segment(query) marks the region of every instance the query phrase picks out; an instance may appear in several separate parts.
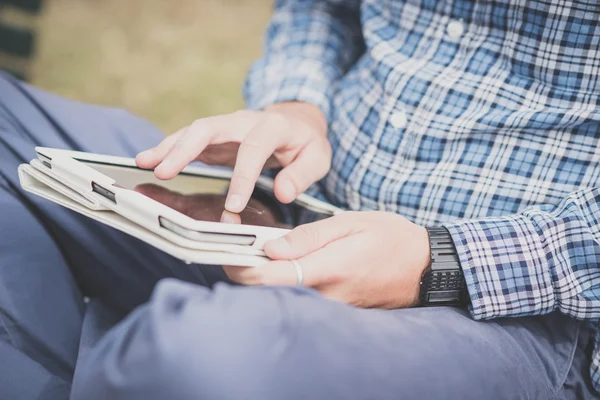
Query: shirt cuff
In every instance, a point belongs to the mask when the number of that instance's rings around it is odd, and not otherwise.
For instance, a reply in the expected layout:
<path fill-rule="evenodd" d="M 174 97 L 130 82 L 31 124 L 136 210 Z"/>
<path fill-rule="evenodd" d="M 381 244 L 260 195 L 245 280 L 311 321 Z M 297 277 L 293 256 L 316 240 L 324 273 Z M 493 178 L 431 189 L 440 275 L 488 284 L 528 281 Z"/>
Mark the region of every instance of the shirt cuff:
<path fill-rule="evenodd" d="M 479 320 L 497 318 L 547 314 L 555 309 L 555 301 L 552 280 L 542 240 L 532 220 L 522 215 L 506 217 L 464 221 L 452 224 L 444 224 L 451 234 L 460 260 L 471 301 L 470 310 L 472 318 Z"/>
<path fill-rule="evenodd" d="M 277 103 L 292 101 L 305 102 L 317 106 L 324 114 L 328 121 L 331 121 L 331 98 L 333 81 L 332 76 L 337 75 L 334 69 L 314 60 L 306 59 L 301 59 L 275 63 L 260 60 L 253 65 L 249 73 L 244 90 L 247 108 L 255 110 L 260 110 Z"/>

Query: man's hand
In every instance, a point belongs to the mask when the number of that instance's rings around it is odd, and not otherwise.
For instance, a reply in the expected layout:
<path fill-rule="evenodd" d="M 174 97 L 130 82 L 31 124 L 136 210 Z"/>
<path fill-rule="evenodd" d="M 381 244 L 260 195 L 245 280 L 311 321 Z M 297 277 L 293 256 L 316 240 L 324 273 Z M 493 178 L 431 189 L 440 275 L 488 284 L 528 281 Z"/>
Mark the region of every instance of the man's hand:
<path fill-rule="evenodd" d="M 381 212 L 346 212 L 335 217 L 298 227 L 284 237 L 267 243 L 265 247 L 266 254 L 274 260 L 263 266 L 255 268 L 224 267 L 230 279 L 246 285 L 294 285 L 297 281 L 295 269 L 289 260 L 297 259 L 303 270 L 305 285 L 317 289 L 326 297 L 369 309 L 373 307 L 391 309 L 415 306 L 418 302 L 420 277 L 431 260 L 428 236 L 425 228 L 416 225 L 396 214 Z"/>
<path fill-rule="evenodd" d="M 262 111 L 243 110 L 231 114 L 201 119 L 167 138 L 156 147 L 139 154 L 136 159 L 138 165 L 143 168 L 155 168 L 155 175 L 161 179 L 172 179 L 189 163 L 196 160 L 209 164 L 235 167 L 225 208 L 232 213 L 239 213 L 244 209 L 253 191 L 256 182 L 263 168 L 285 167 L 276 177 L 274 189 L 276 197 L 283 203 L 290 203 L 312 184 L 325 176 L 330 168 L 331 160 L 331 148 L 327 139 L 327 125 L 324 115 L 317 107 L 304 103 L 280 103 Z"/>

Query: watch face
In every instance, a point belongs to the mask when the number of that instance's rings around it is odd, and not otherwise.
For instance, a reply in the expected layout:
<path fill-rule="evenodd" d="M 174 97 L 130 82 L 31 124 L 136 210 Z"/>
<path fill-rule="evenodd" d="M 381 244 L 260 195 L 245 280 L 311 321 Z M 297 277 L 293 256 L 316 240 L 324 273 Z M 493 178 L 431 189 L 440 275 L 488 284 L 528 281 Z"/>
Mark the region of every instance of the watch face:
<path fill-rule="evenodd" d="M 434 291 L 428 292 L 427 298 L 428 302 L 445 302 L 443 303 L 452 302 L 456 302 L 460 301 L 461 297 L 461 292 L 458 290 L 451 290 L 449 291 Z"/>
<path fill-rule="evenodd" d="M 424 275 L 422 281 L 422 287 L 421 300 L 423 306 L 464 305 L 466 297 L 464 279 L 461 272 L 456 270 L 451 270 L 433 271 L 429 270 Z"/>

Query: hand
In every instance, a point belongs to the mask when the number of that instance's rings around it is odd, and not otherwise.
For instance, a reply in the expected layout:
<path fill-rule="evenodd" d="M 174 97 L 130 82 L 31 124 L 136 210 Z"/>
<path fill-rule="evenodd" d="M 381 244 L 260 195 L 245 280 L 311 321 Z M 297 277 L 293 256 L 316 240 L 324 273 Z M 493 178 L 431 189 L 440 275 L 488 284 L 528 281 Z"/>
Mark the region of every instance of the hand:
<path fill-rule="evenodd" d="M 226 209 L 231 212 L 238 213 L 244 209 L 253 191 L 256 182 L 263 168 L 284 167 L 274 181 L 274 191 L 278 200 L 286 204 L 291 202 L 312 184 L 325 176 L 331 165 L 331 148 L 327 139 L 327 125 L 324 115 L 317 107 L 304 103 L 280 103 L 262 111 L 243 110 L 230 114 L 197 120 L 191 125 L 168 137 L 156 147 L 139 154 L 135 160 L 141 168 L 155 168 L 155 175 L 160 179 L 170 179 L 177 175 L 187 164 L 195 160 L 214 165 L 235 166 L 230 188 L 227 196 Z"/>
<path fill-rule="evenodd" d="M 393 309 L 414 306 L 418 304 L 421 277 L 430 260 L 430 250 L 428 236 L 425 228 L 416 225 L 396 214 L 381 212 L 346 212 L 337 216 L 298 227 L 284 237 L 267 243 L 264 252 L 274 260 L 260 267 L 253 268 L 225 267 L 225 271 L 232 280 L 248 285 L 294 285 L 298 282 L 296 272 L 289 260 L 297 259 L 303 269 L 304 285 L 317 289 L 326 297 L 361 307 Z"/>

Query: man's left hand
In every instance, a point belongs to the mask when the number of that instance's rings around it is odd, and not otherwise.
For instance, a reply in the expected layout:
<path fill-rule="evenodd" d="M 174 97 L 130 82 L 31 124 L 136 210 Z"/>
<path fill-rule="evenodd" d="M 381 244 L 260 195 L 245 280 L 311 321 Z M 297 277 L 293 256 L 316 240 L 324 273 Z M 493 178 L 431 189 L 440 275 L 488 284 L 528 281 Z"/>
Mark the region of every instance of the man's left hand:
<path fill-rule="evenodd" d="M 319 290 L 325 297 L 344 302 L 360 307 L 394 309 L 418 305 L 420 279 L 430 260 L 430 251 L 428 235 L 425 229 L 396 214 L 383 212 L 345 212 L 337 216 L 298 227 L 282 238 L 269 242 L 265 246 L 265 252 L 273 261 L 257 268 L 225 267 L 226 272 L 231 279 L 244 285 L 293 285 L 297 283 L 296 269 L 289 260 L 297 260 L 302 267 L 305 285 Z"/>

